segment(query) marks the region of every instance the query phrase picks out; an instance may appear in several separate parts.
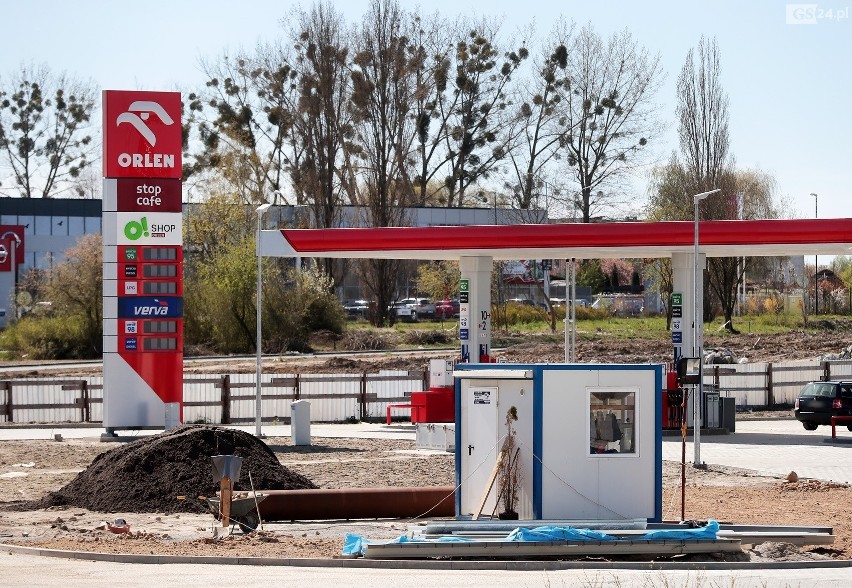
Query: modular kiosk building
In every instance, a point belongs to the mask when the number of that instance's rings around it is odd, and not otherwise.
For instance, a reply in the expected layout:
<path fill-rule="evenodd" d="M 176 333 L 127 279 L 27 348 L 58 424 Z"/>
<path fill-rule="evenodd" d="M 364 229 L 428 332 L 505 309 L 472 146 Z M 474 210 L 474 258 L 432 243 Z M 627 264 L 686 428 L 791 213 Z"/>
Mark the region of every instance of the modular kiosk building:
<path fill-rule="evenodd" d="M 514 406 L 518 418 L 512 424 L 516 436 L 520 487 L 517 511 L 521 520 L 602 520 L 641 519 L 659 523 L 662 517 L 662 477 L 661 390 L 664 374 L 663 365 L 604 365 L 582 364 L 557 365 L 457 364 L 454 373 L 456 389 L 456 512 L 458 519 L 483 515 L 486 519 L 501 510 L 494 480 L 498 458 L 506 433 L 506 413 Z"/>

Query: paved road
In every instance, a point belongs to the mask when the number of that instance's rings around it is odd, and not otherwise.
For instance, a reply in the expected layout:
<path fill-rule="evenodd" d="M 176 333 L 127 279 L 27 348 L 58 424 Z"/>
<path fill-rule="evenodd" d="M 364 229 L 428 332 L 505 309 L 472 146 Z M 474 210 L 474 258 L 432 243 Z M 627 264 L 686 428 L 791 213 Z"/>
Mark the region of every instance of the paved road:
<path fill-rule="evenodd" d="M 852 484 L 852 433 L 844 427 L 837 429 L 837 435 L 841 443 L 828 443 L 824 441 L 832 435 L 829 427 L 820 427 L 815 431 L 806 431 L 796 420 L 756 420 L 736 422 L 736 433 L 728 435 L 702 435 L 700 445 L 701 460 L 705 463 L 723 465 L 754 470 L 764 473 L 786 475 L 793 469 L 801 478 L 814 478 L 848 483 Z M 681 441 L 679 437 L 664 437 L 663 456 L 664 460 L 681 461 Z M 687 461 L 693 462 L 694 446 L 690 436 L 687 440 L 686 455 Z"/>
<path fill-rule="evenodd" d="M 155 586 L 189 588 L 209 588 L 213 586 L 249 588 L 268 588 L 272 586 L 355 587 L 396 588 L 412 586 L 464 586 L 468 588 L 490 588 L 509 585 L 513 588 L 551 586 L 601 588 L 717 588 L 721 586 L 733 588 L 777 588 L 786 587 L 809 588 L 840 588 L 852 585 L 852 570 L 847 568 L 805 569 L 697 570 L 484 570 L 430 570 L 416 569 L 295 567 L 191 564 L 149 565 L 60 559 L 0 553 L 0 585 L 34 588 L 112 588 L 119 586 L 126 588 Z"/>

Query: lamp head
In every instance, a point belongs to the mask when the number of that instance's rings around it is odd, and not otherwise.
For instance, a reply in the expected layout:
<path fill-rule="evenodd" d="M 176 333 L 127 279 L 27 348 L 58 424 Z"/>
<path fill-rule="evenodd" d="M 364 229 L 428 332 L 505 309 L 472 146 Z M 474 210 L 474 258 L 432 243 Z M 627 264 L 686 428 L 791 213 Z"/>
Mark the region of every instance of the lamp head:
<path fill-rule="evenodd" d="M 705 198 L 708 196 L 721 191 L 720 189 L 714 189 L 709 191 L 708 191 L 697 194 L 693 196 L 694 200 L 695 204 L 696 203 Z"/>
<path fill-rule="evenodd" d="M 267 210 L 273 205 L 269 203 L 265 203 L 257 207 L 256 212 L 260 215 L 267 211 Z"/>

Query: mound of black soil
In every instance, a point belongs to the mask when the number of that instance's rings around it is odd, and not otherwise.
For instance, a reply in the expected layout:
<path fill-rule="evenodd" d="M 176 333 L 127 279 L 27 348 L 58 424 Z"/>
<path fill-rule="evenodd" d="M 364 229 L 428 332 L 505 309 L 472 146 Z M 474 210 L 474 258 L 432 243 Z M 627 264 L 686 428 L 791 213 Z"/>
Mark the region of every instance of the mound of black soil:
<path fill-rule="evenodd" d="M 213 481 L 213 466 L 210 457 L 216 455 L 234 455 L 243 458 L 239 480 L 234 480 L 234 490 L 251 490 L 249 472 L 255 490 L 290 489 L 317 489 L 311 481 L 281 465 L 271 450 L 259 439 L 242 431 L 206 426 L 186 426 L 117 447 L 98 456 L 89 467 L 63 488 L 27 506 L 33 508 L 67 505 L 102 512 L 199 512 L 203 505 L 197 500 L 197 496 L 215 496 L 220 484 Z M 185 496 L 187 500 L 179 501 L 177 496 Z"/>

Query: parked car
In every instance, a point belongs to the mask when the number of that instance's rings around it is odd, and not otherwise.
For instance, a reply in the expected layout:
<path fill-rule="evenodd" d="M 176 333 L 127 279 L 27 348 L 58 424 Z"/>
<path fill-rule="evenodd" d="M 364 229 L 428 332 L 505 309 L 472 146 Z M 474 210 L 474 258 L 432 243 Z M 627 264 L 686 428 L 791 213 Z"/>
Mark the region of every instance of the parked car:
<path fill-rule="evenodd" d="M 519 297 L 517 298 L 513 298 L 508 300 L 508 302 L 522 305 L 531 306 L 535 306 L 535 303 L 531 300 L 525 298 L 521 298 Z"/>
<path fill-rule="evenodd" d="M 807 384 L 800 392 L 795 402 L 794 409 L 794 415 L 803 425 L 806 430 L 816 430 L 819 425 L 831 425 L 831 416 L 852 416 L 852 382 L 842 381 L 820 381 Z M 847 428 L 852 432 L 852 422 L 845 422 Z"/>
<path fill-rule="evenodd" d="M 348 318 L 353 320 L 360 318 L 366 318 L 370 303 L 366 300 L 355 300 L 344 302 L 343 307 Z"/>
<path fill-rule="evenodd" d="M 592 303 L 591 307 L 597 309 L 606 309 L 615 316 L 624 317 L 630 317 L 643 315 L 644 309 L 644 297 L 636 295 L 601 295 Z"/>
<path fill-rule="evenodd" d="M 459 300 L 453 299 L 447 299 L 436 302 L 435 307 L 435 319 L 447 319 L 458 318 L 460 313 L 460 305 Z"/>
<path fill-rule="evenodd" d="M 406 298 L 395 302 L 391 305 L 390 309 L 394 311 L 397 319 L 402 320 L 416 321 L 422 318 L 434 318 L 435 314 L 435 305 L 428 298 Z"/>
<path fill-rule="evenodd" d="M 564 298 L 552 298 L 550 299 L 552 307 L 563 307 L 567 304 Z M 577 307 L 584 307 L 588 306 L 587 301 L 582 299 L 576 299 L 575 303 Z"/>

